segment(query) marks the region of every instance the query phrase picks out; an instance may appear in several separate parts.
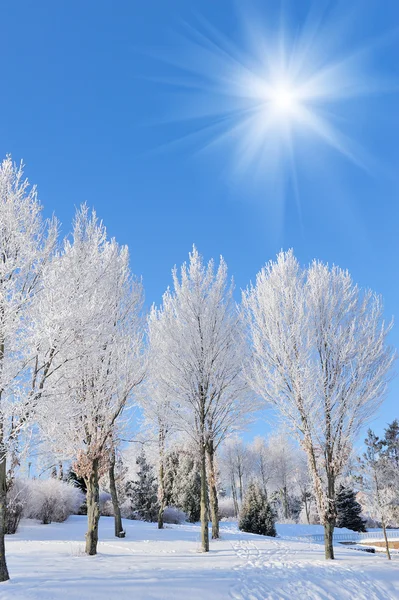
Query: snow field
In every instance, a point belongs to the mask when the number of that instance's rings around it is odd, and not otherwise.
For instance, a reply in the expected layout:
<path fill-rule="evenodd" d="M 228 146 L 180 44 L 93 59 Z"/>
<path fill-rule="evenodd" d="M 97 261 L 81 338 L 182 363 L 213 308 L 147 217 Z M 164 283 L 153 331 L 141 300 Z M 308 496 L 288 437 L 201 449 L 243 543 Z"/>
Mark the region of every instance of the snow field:
<path fill-rule="evenodd" d="M 93 558 L 84 554 L 85 517 L 73 516 L 66 523 L 45 525 L 29 520 L 23 521 L 19 533 L 6 537 L 8 562 L 12 580 L 0 585 L 0 600 L 113 600 L 320 600 L 393 600 L 399 597 L 399 557 L 395 556 L 391 562 L 381 555 L 370 555 L 340 546 L 336 548 L 337 560 L 332 563 L 324 561 L 322 545 L 305 542 L 294 537 L 316 532 L 320 528 L 309 526 L 281 525 L 277 527 L 280 537 L 276 539 L 241 533 L 233 523 L 221 523 L 222 539 L 211 543 L 210 554 L 200 554 L 200 528 L 196 525 L 169 525 L 164 531 L 157 531 L 156 525 L 137 521 L 123 521 L 128 534 L 125 539 L 113 538 L 113 518 L 101 517 L 99 554 Z"/>

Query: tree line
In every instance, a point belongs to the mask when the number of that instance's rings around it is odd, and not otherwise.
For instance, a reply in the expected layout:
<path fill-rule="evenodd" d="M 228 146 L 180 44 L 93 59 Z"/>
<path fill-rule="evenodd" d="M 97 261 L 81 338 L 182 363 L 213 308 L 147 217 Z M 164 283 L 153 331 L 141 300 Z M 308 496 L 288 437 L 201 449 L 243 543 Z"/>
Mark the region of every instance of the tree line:
<path fill-rule="evenodd" d="M 35 430 L 59 460 L 72 460 L 73 470 L 86 484 L 88 525 L 85 551 L 92 556 L 97 551 L 99 510 L 99 479 L 107 474 L 117 512 L 117 491 L 114 477 L 116 454 L 131 423 L 131 408 L 139 404 L 156 433 L 159 456 L 159 528 L 167 501 L 164 458 L 171 436 L 184 436 L 195 449 L 200 486 L 201 547 L 209 551 L 208 519 L 212 520 L 212 538 L 219 536 L 216 460 L 223 442 L 242 429 L 263 408 L 272 406 L 305 454 L 320 521 L 325 527 L 326 558 L 333 558 L 332 535 L 336 517 L 336 488 L 348 463 L 355 438 L 383 400 L 394 355 L 386 340 L 391 325 L 384 322 L 382 298 L 371 292 L 359 289 L 347 271 L 315 261 L 303 268 L 291 251 L 282 252 L 259 272 L 255 283 L 243 291 L 239 305 L 233 298 L 234 287 L 223 258 L 205 263 L 195 246 L 183 266 L 172 270 L 172 285 L 166 291 L 159 306 L 153 306 L 148 316 L 143 313 L 143 283 L 131 273 L 128 249 L 108 237 L 104 224 L 85 205 L 77 209 L 70 234 L 61 241 L 57 219 L 44 220 L 36 189 L 23 178 L 23 168 L 14 164 L 8 155 L 0 166 L 0 581 L 8 580 L 4 543 L 8 491 L 30 431 Z M 118 535 L 123 535 L 120 518 Z"/>

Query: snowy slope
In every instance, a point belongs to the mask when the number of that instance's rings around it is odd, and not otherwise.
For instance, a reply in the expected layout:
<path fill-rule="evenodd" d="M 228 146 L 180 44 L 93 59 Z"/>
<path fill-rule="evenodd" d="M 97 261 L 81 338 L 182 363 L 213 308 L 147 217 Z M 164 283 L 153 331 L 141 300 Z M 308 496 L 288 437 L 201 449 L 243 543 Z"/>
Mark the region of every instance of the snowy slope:
<path fill-rule="evenodd" d="M 280 539 L 272 539 L 239 532 L 233 523 L 221 524 L 222 540 L 211 543 L 211 552 L 206 555 L 199 553 L 199 527 L 195 525 L 168 526 L 165 530 L 159 532 L 153 524 L 125 521 L 128 536 L 121 540 L 113 538 L 113 522 L 111 518 L 101 518 L 99 553 L 95 558 L 83 555 L 85 518 L 74 516 L 65 523 L 46 526 L 25 520 L 16 536 L 7 536 L 8 562 L 12 580 L 0 586 L 0 600 L 75 600 L 79 599 L 92 600 L 222 600 L 320 600 L 393 600 L 399 597 L 399 559 L 395 558 L 391 563 L 382 556 L 370 555 L 343 547 L 336 548 L 337 559 L 333 564 L 323 561 L 323 546 L 293 539 L 295 535 L 318 532 L 320 528 L 290 525 L 278 526 Z"/>

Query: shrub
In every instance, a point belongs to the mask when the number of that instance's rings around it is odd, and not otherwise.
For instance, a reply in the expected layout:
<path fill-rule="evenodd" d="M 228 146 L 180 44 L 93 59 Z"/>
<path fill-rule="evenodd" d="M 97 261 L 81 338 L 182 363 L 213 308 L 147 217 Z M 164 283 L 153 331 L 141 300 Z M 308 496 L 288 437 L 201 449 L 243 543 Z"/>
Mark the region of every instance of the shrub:
<path fill-rule="evenodd" d="M 100 514 L 103 516 L 113 516 L 114 512 L 113 511 L 113 507 L 112 503 L 111 496 L 108 492 L 102 491 L 100 491 L 99 496 Z"/>
<path fill-rule="evenodd" d="M 40 519 L 44 525 L 53 522 L 63 522 L 72 514 L 78 511 L 84 499 L 82 492 L 72 484 L 52 478 L 45 480 L 35 480 L 29 481 L 29 497 L 26 509 L 26 517 Z"/>
<path fill-rule="evenodd" d="M 186 513 L 175 507 L 166 507 L 163 514 L 163 519 L 164 523 L 171 524 L 179 524 L 184 523 L 187 519 Z"/>
<path fill-rule="evenodd" d="M 28 486 L 25 480 L 19 479 L 14 479 L 8 484 L 7 491 L 7 502 L 5 526 L 5 534 L 15 534 L 17 530 L 27 504 L 29 492 Z"/>
<path fill-rule="evenodd" d="M 251 483 L 248 487 L 247 491 L 245 495 L 240 514 L 239 525 L 240 530 L 247 532 L 276 537 L 275 522 L 275 516 L 270 506 L 264 493 L 257 483 Z"/>

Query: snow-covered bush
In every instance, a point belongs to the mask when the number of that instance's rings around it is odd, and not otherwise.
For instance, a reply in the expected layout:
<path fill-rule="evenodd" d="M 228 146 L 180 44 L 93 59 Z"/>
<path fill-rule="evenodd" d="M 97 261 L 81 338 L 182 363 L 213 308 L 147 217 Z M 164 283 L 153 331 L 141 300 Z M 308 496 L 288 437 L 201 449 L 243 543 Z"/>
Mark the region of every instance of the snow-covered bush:
<path fill-rule="evenodd" d="M 29 496 L 26 508 L 25 515 L 29 518 L 33 518 L 40 519 L 44 525 L 53 522 L 63 522 L 72 514 L 78 511 L 84 499 L 82 492 L 74 486 L 66 482 L 55 479 L 51 479 L 43 480 L 40 479 L 28 481 Z"/>
<path fill-rule="evenodd" d="M 233 518 L 235 517 L 235 513 L 234 504 L 233 498 L 227 497 L 223 497 L 225 498 L 220 498 L 218 503 L 219 511 L 219 516 L 220 520 L 223 519 L 228 519 Z"/>
<path fill-rule="evenodd" d="M 120 509 L 122 518 L 132 519 L 132 511 L 131 502 L 129 498 L 126 498 L 120 505 Z"/>
<path fill-rule="evenodd" d="M 186 513 L 175 507 L 166 507 L 163 514 L 163 519 L 164 523 L 175 524 L 179 524 L 184 523 L 187 519 Z"/>
<path fill-rule="evenodd" d="M 108 492 L 102 491 L 100 491 L 99 498 L 100 510 L 100 514 L 103 516 L 113 516 L 113 507 L 112 503 L 111 496 Z"/>
<path fill-rule="evenodd" d="M 16 533 L 20 521 L 22 517 L 28 500 L 29 492 L 29 488 L 26 481 L 22 479 L 14 479 L 9 484 L 7 488 L 7 504 L 5 526 L 5 534 L 12 534 Z"/>

